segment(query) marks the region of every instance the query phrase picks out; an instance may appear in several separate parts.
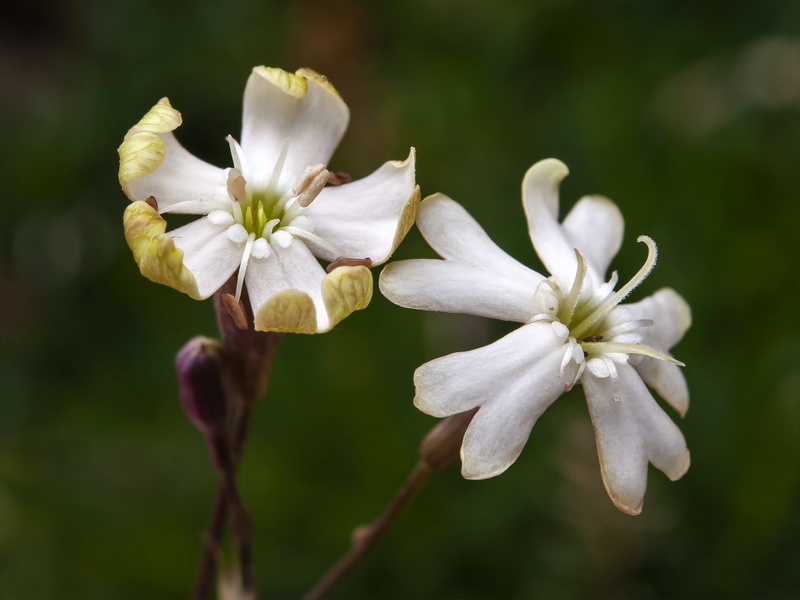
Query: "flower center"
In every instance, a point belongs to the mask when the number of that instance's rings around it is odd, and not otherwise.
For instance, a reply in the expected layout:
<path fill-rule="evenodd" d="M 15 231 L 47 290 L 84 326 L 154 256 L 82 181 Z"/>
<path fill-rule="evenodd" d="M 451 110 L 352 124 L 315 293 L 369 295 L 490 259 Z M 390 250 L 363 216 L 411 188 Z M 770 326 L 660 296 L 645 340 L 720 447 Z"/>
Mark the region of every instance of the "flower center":
<path fill-rule="evenodd" d="M 207 215 L 212 224 L 227 225 L 226 235 L 232 243 L 244 245 L 238 274 L 235 298 L 239 301 L 248 264 L 251 258 L 259 260 L 268 258 L 277 248 L 288 249 L 295 237 L 302 238 L 338 256 L 337 251 L 332 245 L 313 233 L 313 225 L 308 216 L 303 215 L 306 208 L 319 194 L 327 182 L 329 173 L 323 164 L 313 164 L 307 167 L 295 185 L 287 189 L 280 182 L 289 147 L 290 139 L 286 139 L 270 174 L 269 181 L 264 189 L 254 189 L 245 179 L 242 173 L 242 157 L 237 143 L 229 136 L 234 168 L 228 169 L 227 194 L 230 202 L 228 210 L 214 210 Z"/>
<path fill-rule="evenodd" d="M 617 324 L 608 323 L 608 318 L 614 308 L 651 273 L 656 261 L 657 251 L 655 243 L 647 236 L 640 236 L 637 241 L 645 243 L 648 248 L 648 255 L 642 267 L 620 290 L 613 292 L 617 282 L 616 271 L 610 280 L 601 286 L 589 297 L 585 297 L 587 267 L 585 259 L 576 248 L 577 270 L 570 291 L 564 296 L 557 283 L 551 278 L 541 283 L 549 288 L 543 292 L 548 311 L 535 316 L 533 320 L 557 321 L 565 325 L 569 332 L 570 345 L 580 346 L 585 356 L 599 357 L 610 363 L 609 354 L 640 354 L 681 365 L 683 364 L 664 353 L 638 342 L 642 338 L 632 333 L 654 323 L 649 319 L 639 319 Z M 612 364 L 607 365 L 613 377 L 615 370 Z"/>

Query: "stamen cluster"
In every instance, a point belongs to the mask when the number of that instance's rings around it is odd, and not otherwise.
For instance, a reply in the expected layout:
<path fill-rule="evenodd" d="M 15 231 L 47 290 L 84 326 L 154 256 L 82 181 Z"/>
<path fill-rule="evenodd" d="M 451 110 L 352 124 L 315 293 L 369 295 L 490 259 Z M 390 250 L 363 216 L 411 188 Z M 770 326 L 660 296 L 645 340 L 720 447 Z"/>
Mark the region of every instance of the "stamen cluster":
<path fill-rule="evenodd" d="M 617 374 L 615 362 L 626 363 L 630 354 L 640 354 L 682 366 L 679 361 L 651 347 L 641 343 L 642 335 L 638 330 L 654 325 L 650 319 L 637 319 L 614 324 L 609 318 L 614 308 L 649 275 L 655 265 L 657 257 L 657 248 L 654 241 L 647 236 L 640 236 L 637 241 L 645 243 L 648 248 L 648 257 L 638 273 L 618 291 L 613 292 L 619 278 L 615 271 L 610 280 L 592 292 L 589 288 L 586 260 L 578 250 L 574 249 L 577 262 L 576 274 L 569 293 L 564 295 L 557 281 L 552 277 L 542 280 L 536 293 L 546 310 L 533 316 L 530 322 L 541 321 L 562 324 L 566 329 L 567 343 L 562 360 L 560 372 L 562 376 L 570 361 L 576 362 L 579 368 L 566 389 L 574 387 L 587 365 L 594 375 L 602 378 L 610 377 L 616 382 Z"/>

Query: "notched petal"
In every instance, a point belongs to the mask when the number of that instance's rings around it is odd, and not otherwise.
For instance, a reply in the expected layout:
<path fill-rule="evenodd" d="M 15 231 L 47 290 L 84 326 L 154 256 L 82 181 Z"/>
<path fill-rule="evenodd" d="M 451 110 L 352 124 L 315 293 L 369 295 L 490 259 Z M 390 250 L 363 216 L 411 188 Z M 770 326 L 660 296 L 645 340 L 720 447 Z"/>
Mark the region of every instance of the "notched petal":
<path fill-rule="evenodd" d="M 195 299 L 200 299 L 195 278 L 183 263 L 183 252 L 175 246 L 173 238 L 166 234 L 166 222 L 152 206 L 142 201 L 137 201 L 130 204 L 125 211 L 123 219 L 125 237 L 142 274 L 152 281 L 166 285 L 184 293 Z"/>
<path fill-rule="evenodd" d="M 294 289 L 285 289 L 271 296 L 257 311 L 254 318 L 255 329 L 259 331 L 269 331 L 312 334 L 317 332 L 316 310 L 312 299 L 307 293 Z"/>
<path fill-rule="evenodd" d="M 371 300 L 373 284 L 372 275 L 369 269 L 364 266 L 344 266 L 335 269 L 326 276 L 322 283 L 322 290 L 323 300 L 330 319 L 329 328 L 333 327 L 339 322 L 356 310 L 360 310 L 366 308 Z"/>
<path fill-rule="evenodd" d="M 120 183 L 127 194 L 129 182 L 133 180 L 153 173 L 164 161 L 166 156 L 166 145 L 160 135 L 173 131 L 183 122 L 180 113 L 170 105 L 169 100 L 165 97 L 160 100 L 138 123 L 128 131 L 123 142 L 118 149 L 120 164 L 118 175 Z"/>

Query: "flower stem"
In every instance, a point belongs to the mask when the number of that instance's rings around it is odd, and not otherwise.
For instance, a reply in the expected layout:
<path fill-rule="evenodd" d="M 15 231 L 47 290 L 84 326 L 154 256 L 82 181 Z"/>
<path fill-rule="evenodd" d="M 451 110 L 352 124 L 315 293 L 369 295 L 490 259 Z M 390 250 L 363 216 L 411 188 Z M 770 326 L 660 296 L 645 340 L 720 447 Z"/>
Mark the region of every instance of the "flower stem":
<path fill-rule="evenodd" d="M 249 426 L 253 403 L 246 403 L 237 419 L 232 448 L 232 467 L 228 470 L 230 475 L 225 475 L 219 487 L 208 529 L 204 537 L 203 550 L 191 600 L 208 600 L 215 573 L 223 531 L 231 504 L 236 508 L 236 503 L 232 503 L 231 486 L 235 498 L 239 498 L 235 485 L 235 476 Z M 252 580 L 252 557 L 249 545 L 249 523 L 246 532 L 244 525 L 239 523 L 240 515 L 235 526 L 239 545 L 240 557 L 243 580 L 249 575 Z M 242 533 L 246 534 L 245 556 L 241 555 L 242 545 L 240 537 Z M 239 499 L 239 506 L 244 510 Z"/>
<path fill-rule="evenodd" d="M 352 570 L 375 545 L 432 472 L 423 460 L 419 460 L 403 485 L 380 516 L 370 524 L 356 528 L 353 533 L 351 547 L 311 590 L 304 596 L 302 600 L 321 600 Z"/>
<path fill-rule="evenodd" d="M 355 529 L 352 536 L 351 548 L 304 597 L 303 600 L 320 600 L 331 591 L 348 572 L 353 569 L 374 546 L 408 503 L 431 473 L 442 471 L 458 459 L 464 435 L 478 408 L 452 415 L 438 422 L 422 439 L 418 449 L 419 459 L 405 482 L 380 516 L 370 524 Z"/>
<path fill-rule="evenodd" d="M 241 459 L 255 404 L 266 390 L 271 370 L 272 361 L 284 334 L 259 332 L 252 329 L 253 317 L 245 291 L 242 298 L 249 327 L 245 330 L 239 329 L 225 308 L 222 298 L 224 293 L 230 293 L 235 289 L 236 279 L 235 275 L 213 296 L 218 328 L 231 361 L 239 394 L 236 403 L 238 409 L 230 437 L 230 475 L 223 474 L 224 478 L 219 487 L 208 529 L 204 537 L 203 549 L 191 600 L 208 600 L 215 575 L 221 541 L 230 507 L 234 506 L 234 535 L 237 541 L 241 571 L 246 585 L 248 578 L 252 581 L 252 558 L 249 539 L 250 524 L 235 486 L 235 476 Z"/>

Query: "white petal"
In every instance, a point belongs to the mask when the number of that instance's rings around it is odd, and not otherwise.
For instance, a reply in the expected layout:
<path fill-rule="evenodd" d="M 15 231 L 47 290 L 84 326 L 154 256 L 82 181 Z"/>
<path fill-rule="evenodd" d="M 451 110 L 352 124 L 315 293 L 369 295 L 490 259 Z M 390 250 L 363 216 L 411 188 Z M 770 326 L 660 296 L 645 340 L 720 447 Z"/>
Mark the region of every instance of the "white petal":
<path fill-rule="evenodd" d="M 635 369 L 629 365 L 619 365 L 616 384 L 610 378 L 600 379 L 585 373 L 582 380 L 592 421 L 596 432 L 598 451 L 603 481 L 611 499 L 620 510 L 630 514 L 637 514 L 641 511 L 646 485 L 648 460 L 674 480 L 680 478 L 689 467 L 689 455 L 684 438 L 680 431 L 652 397 Z M 615 401 L 615 390 L 619 401 Z"/>
<path fill-rule="evenodd" d="M 634 366 L 644 382 L 652 388 L 682 416 L 687 412 L 689 403 L 689 393 L 687 383 L 680 366 L 661 360 L 643 356 Z"/>
<path fill-rule="evenodd" d="M 192 214 L 206 214 L 216 209 L 225 208 L 225 203 L 216 198 L 219 189 L 226 185 L 225 170 L 214 166 L 192 155 L 179 143 L 172 132 L 158 133 L 165 145 L 165 157 L 163 162 L 153 173 L 130 181 L 127 190 L 131 199 L 143 201 L 152 196 L 157 201 L 159 213 Z"/>
<path fill-rule="evenodd" d="M 624 220 L 618 207 L 610 200 L 601 196 L 587 196 L 578 201 L 564 219 L 562 226 L 571 245 L 579 250 L 586 260 L 594 277 L 600 277 L 594 281 L 598 284 L 605 279 L 605 274 L 611 262 L 621 246 L 624 229 Z"/>
<path fill-rule="evenodd" d="M 392 302 L 406 308 L 468 314 L 509 321 L 525 323 L 535 314 L 534 291 L 539 276 L 532 270 L 527 278 L 512 278 L 489 270 L 460 264 L 454 261 L 429 259 L 393 261 L 382 272 L 380 278 L 380 291 Z"/>
<path fill-rule="evenodd" d="M 295 289 L 306 293 L 312 299 L 316 312 L 318 330 L 326 330 L 330 321 L 322 298 L 321 285 L 326 273 L 305 245 L 300 240 L 295 240 L 287 248 L 275 243 L 271 247 L 272 252 L 267 258 L 250 262 L 245 280 L 253 312 L 257 313 L 259 308 L 274 294 L 286 289 Z"/>
<path fill-rule="evenodd" d="M 466 266 L 476 267 L 510 279 L 518 280 L 529 286 L 532 294 L 543 277 L 511 257 L 493 242 L 483 229 L 461 205 L 443 194 L 435 194 L 428 197 L 421 203 L 417 220 L 417 225 L 426 240 L 441 257 Z"/>
<path fill-rule="evenodd" d="M 245 154 L 248 172 L 243 176 L 254 189 L 266 189 L 274 165 L 286 140 L 290 140 L 284 170 L 290 181 L 295 182 L 308 165 L 316 163 L 327 164 L 348 125 L 349 110 L 330 84 L 320 76 L 308 70 L 302 70 L 293 75 L 278 69 L 255 67 L 248 80 L 244 95 L 243 124 L 241 146 Z"/>
<path fill-rule="evenodd" d="M 315 254 L 324 260 L 331 261 L 343 257 L 362 259 L 369 257 L 374 265 L 385 263 L 411 224 L 403 223 L 404 212 L 415 208 L 418 194 L 415 178 L 415 154 L 413 148 L 405 161 L 389 161 L 367 177 L 344 185 L 325 187 L 303 213 L 312 222 L 314 233 L 339 251 L 342 256 L 333 256 L 327 248 L 309 243 Z M 403 229 L 399 240 L 398 229 Z"/>
<path fill-rule="evenodd" d="M 523 180 L 522 189 L 523 204 L 528 223 L 530 237 L 538 255 L 548 270 L 556 279 L 563 290 L 570 290 L 577 271 L 577 261 L 571 241 L 567 239 L 566 233 L 558 222 L 558 188 L 561 182 L 568 173 L 567 167 L 561 162 L 555 159 L 546 159 L 535 164 L 527 171 Z M 595 283 L 600 282 L 590 270 L 589 274 Z"/>
<path fill-rule="evenodd" d="M 536 420 L 557 397 L 561 395 L 574 377 L 577 368 L 574 363 L 560 375 L 562 356 L 569 348 L 563 335 L 548 323 L 536 322 L 522 327 L 488 346 L 471 351 L 448 355 L 418 367 L 414 377 L 416 389 L 415 405 L 423 411 L 436 416 L 447 416 L 481 406 L 465 434 L 461 451 L 463 476 L 472 479 L 481 479 L 496 475 L 507 469 L 518 457 Z"/>
<path fill-rule="evenodd" d="M 451 354 L 425 363 L 415 371 L 414 380 L 416 389 L 415 404 L 420 410 L 433 416 L 443 417 L 469 410 L 497 398 L 517 380 L 523 378 L 531 382 L 538 389 L 563 392 L 565 383 L 571 382 L 568 373 L 559 379 L 560 360 L 565 348 L 566 339 L 547 322 L 535 322 L 519 328 L 490 345 L 470 351 Z M 554 352 L 556 356 L 552 364 L 544 365 L 541 360 Z"/>
<path fill-rule="evenodd" d="M 199 296 L 202 299 L 209 297 L 221 287 L 239 267 L 242 256 L 242 247 L 230 241 L 227 235 L 228 226 L 211 223 L 207 217 L 203 217 L 168 233 L 173 237 L 175 246 L 184 252 L 184 264 L 192 273 L 196 279 Z"/>
<path fill-rule="evenodd" d="M 615 308 L 610 317 L 613 323 L 641 319 L 648 319 L 653 321 L 653 325 L 642 329 L 643 338 L 642 343 L 663 351 L 668 350 L 680 341 L 684 334 L 691 324 L 691 309 L 683 298 L 676 292 L 669 288 L 664 288 L 639 302 L 621 305 Z"/>

